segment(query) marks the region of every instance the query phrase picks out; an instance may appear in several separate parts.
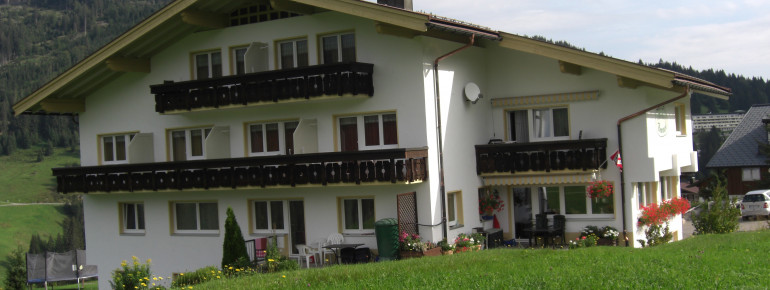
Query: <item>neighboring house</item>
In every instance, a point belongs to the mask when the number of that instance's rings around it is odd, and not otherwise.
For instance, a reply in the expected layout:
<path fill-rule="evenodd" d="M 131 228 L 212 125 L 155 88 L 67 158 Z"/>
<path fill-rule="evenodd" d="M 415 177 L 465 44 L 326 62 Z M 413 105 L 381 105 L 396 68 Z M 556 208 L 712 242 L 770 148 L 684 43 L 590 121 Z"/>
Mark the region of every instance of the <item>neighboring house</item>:
<path fill-rule="evenodd" d="M 760 152 L 760 144 L 768 145 L 770 136 L 767 126 L 770 122 L 770 104 L 752 105 L 746 113 L 741 122 L 733 131 L 708 163 L 707 168 L 725 169 L 728 195 L 739 197 L 751 190 L 756 189 L 759 181 L 770 177 L 768 173 L 770 166 L 767 155 Z"/>
<path fill-rule="evenodd" d="M 318 1 L 304 0 L 260 2 L 244 7 L 242 1 L 177 0 L 173 2 L 13 106 L 16 113 L 78 114 L 82 167 L 54 169 L 60 193 L 84 192 L 87 253 L 105 277 L 131 255 L 153 259 L 153 272 L 163 276 L 220 263 L 226 207 L 232 207 L 247 238 L 276 235 L 285 254 L 295 253 L 295 246 L 342 232 L 346 242 L 359 242 L 375 249 L 374 222 L 383 218 L 397 217 L 403 231 L 418 231 L 424 239 L 438 241 L 483 226 L 478 209 L 479 193 L 498 192 L 506 206 L 497 216 L 506 239 L 521 237 L 522 230 L 539 212 L 567 215 L 567 236 L 574 238 L 585 225 L 611 226 L 627 231 L 631 244 L 644 233 L 636 224 L 640 206 L 678 196 L 679 173 L 697 171 L 697 155 L 692 148 L 689 96 L 695 91 L 721 98 L 729 96 L 729 89 L 676 73 L 551 44 L 432 15 L 355 0 Z M 613 197 L 594 200 L 587 197 L 585 188 L 593 176 L 613 182 L 617 189 Z M 621 148 L 624 177 L 607 156 Z M 681 237 L 681 216 L 669 224 L 677 239 Z"/>

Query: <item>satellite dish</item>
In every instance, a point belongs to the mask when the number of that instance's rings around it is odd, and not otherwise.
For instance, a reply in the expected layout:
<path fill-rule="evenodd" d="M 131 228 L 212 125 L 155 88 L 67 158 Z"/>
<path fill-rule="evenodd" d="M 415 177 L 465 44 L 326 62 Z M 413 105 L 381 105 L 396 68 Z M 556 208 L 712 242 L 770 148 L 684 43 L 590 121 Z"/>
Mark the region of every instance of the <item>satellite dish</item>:
<path fill-rule="evenodd" d="M 483 97 L 478 86 L 474 83 L 470 82 L 466 84 L 464 89 L 465 97 L 467 100 L 474 104 L 481 98 Z"/>

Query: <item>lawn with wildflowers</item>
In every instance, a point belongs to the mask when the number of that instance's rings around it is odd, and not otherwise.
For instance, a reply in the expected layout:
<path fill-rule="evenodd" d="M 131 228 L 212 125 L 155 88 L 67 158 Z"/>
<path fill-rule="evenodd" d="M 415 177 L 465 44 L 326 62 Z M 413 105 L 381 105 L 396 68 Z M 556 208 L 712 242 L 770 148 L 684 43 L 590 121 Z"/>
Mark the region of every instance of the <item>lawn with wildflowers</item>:
<path fill-rule="evenodd" d="M 541 288 L 552 289 L 581 288 L 674 288 L 678 289 L 709 288 L 763 288 L 770 284 L 770 276 L 766 273 L 770 265 L 770 230 L 753 232 L 741 232 L 729 234 L 695 236 L 686 240 L 650 248 L 638 249 L 622 247 L 594 247 L 569 250 L 535 249 L 496 249 L 452 255 L 354 265 L 345 265 L 266 274 L 239 275 L 233 278 L 219 279 L 196 285 L 194 289 L 254 289 L 291 288 L 338 288 L 399 289 L 406 288 L 501 289 L 505 288 L 524 289 Z"/>

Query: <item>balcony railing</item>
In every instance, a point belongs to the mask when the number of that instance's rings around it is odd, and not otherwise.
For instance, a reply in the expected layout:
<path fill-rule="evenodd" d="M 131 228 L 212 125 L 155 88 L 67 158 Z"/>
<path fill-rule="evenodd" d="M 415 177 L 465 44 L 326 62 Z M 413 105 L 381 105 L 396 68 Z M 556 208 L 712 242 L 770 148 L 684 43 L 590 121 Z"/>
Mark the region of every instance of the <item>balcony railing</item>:
<path fill-rule="evenodd" d="M 549 172 L 553 170 L 584 170 L 606 168 L 606 150 L 607 138 L 601 139 L 591 139 L 525 143 L 515 143 L 476 145 L 476 158 L 477 174 L 491 173 L 540 172 Z"/>
<path fill-rule="evenodd" d="M 325 64 L 299 68 L 286 69 L 220 77 L 211 79 L 195 80 L 179 82 L 167 81 L 162 84 L 150 85 L 151 93 L 155 94 L 156 106 L 156 112 L 163 113 L 182 110 L 187 111 L 195 109 L 245 106 L 266 103 L 315 98 L 327 95 L 334 95 L 338 96 L 363 94 L 373 97 L 373 64 L 353 62 L 349 63 Z"/>
<path fill-rule="evenodd" d="M 79 192 L 123 192 L 173 190 L 205 190 L 217 188 L 247 188 L 277 186 L 295 186 L 299 185 L 322 186 L 329 184 L 345 184 L 354 185 L 379 182 L 394 183 L 405 183 L 418 182 L 427 179 L 427 148 L 414 148 L 412 149 L 392 149 L 351 152 L 336 152 L 273 156 L 188 161 L 59 168 L 53 168 L 53 175 L 57 177 L 58 191 L 62 193 Z"/>

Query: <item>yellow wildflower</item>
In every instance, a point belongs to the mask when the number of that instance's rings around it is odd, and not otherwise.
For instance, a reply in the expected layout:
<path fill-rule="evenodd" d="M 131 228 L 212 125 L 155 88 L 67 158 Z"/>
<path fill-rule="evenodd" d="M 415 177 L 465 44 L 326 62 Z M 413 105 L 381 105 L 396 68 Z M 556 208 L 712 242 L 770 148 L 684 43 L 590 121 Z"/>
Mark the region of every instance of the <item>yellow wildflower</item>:
<path fill-rule="evenodd" d="M 233 267 L 231 266 L 227 269 L 232 270 L 233 270 Z"/>
<path fill-rule="evenodd" d="M 151 259 L 147 259 L 146 263 L 149 264 L 151 263 Z"/>
<path fill-rule="evenodd" d="M 269 262 L 274 262 L 274 259 L 268 259 Z"/>
<path fill-rule="evenodd" d="M 218 275 L 215 277 L 218 279 L 220 279 L 220 276 Z"/>
<path fill-rule="evenodd" d="M 282 275 L 282 278 L 286 278 L 286 276 L 284 275 Z"/>
<path fill-rule="evenodd" d="M 159 279 L 156 277 L 151 278 L 154 280 L 152 281 L 156 281 Z"/>
<path fill-rule="evenodd" d="M 124 267 L 128 266 L 127 265 L 127 261 L 125 260 L 124 260 L 121 262 L 121 266 Z"/>
<path fill-rule="evenodd" d="M 193 287 L 192 286 L 188 286 L 188 289 L 193 289 Z"/>
<path fill-rule="evenodd" d="M 184 276 L 184 273 L 180 273 L 180 276 Z"/>

